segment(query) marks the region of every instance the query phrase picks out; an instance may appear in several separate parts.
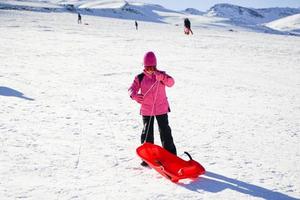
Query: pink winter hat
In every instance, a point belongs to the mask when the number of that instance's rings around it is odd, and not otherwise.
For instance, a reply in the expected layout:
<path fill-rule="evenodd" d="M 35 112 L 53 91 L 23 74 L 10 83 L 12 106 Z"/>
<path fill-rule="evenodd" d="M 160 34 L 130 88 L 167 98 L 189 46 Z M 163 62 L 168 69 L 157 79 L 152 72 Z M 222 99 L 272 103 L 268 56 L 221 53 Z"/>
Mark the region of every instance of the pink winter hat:
<path fill-rule="evenodd" d="M 156 66 L 157 64 L 156 56 L 155 55 L 153 52 L 147 52 L 144 56 L 144 64 L 145 68 L 147 66 Z"/>

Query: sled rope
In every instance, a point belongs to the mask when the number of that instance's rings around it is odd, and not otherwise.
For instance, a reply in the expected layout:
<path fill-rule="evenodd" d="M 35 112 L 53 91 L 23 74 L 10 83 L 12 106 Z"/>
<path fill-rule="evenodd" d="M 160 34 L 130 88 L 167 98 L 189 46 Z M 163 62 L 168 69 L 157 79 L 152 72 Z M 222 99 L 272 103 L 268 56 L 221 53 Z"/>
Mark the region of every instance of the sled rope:
<path fill-rule="evenodd" d="M 154 121 L 154 115 L 153 117 L 154 110 L 154 106 L 156 102 L 158 91 L 158 87 L 159 89 L 158 85 L 159 81 L 156 81 L 144 95 L 145 97 L 147 93 L 148 94 L 149 91 L 157 84 L 156 94 L 154 100 L 152 107 L 152 108 L 149 121 L 148 123 L 148 127 L 147 127 L 145 139 L 143 143 L 145 143 L 147 140 L 150 127 L 152 117 Z"/>
<path fill-rule="evenodd" d="M 146 92 L 143 96 L 146 96 L 149 92 L 158 82 L 157 80 Z"/>

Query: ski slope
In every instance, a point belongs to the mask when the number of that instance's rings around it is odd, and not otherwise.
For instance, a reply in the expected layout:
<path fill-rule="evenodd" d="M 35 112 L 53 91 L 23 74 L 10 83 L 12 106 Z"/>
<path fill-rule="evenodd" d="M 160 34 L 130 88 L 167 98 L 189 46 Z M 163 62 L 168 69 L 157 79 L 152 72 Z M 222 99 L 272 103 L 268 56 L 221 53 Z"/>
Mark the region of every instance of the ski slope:
<path fill-rule="evenodd" d="M 274 35 L 237 30 L 232 32 L 226 29 L 195 27 L 193 36 L 184 36 L 182 27 L 170 24 L 139 22 L 139 31 L 135 30 L 134 21 L 83 15 L 83 24 L 77 25 L 77 13 L 0 10 L 0 164 L 0 200 L 20 199 L 37 200 L 93 199 L 126 200 L 154 199 L 158 200 L 245 199 L 287 200 L 300 198 L 300 66 L 300 38 L 283 35 Z M 175 86 L 167 90 L 172 112 L 168 116 L 179 156 L 185 158 L 183 152 L 187 151 L 206 168 L 207 174 L 192 182 L 188 180 L 175 184 L 160 176 L 156 171 L 139 166 L 140 160 L 134 151 L 139 145 L 142 124 L 138 105 L 128 97 L 127 90 L 136 74 L 141 72 L 142 57 L 147 50 L 153 50 L 158 56 L 158 68 L 166 71 L 175 78 Z M 156 144 L 161 144 L 156 130 L 155 138 Z"/>

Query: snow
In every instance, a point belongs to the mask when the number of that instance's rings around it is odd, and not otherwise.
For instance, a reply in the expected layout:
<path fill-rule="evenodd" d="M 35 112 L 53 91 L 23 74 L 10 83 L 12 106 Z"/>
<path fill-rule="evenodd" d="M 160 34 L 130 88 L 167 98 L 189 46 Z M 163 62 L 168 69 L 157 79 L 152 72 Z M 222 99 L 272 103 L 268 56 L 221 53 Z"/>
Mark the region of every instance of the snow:
<path fill-rule="evenodd" d="M 273 21 L 265 25 L 267 26 L 274 29 L 281 31 L 287 31 L 291 32 L 300 33 L 300 14 L 297 14 L 290 16 Z"/>
<path fill-rule="evenodd" d="M 33 1 L 26 1 L 10 0 L 1 0 L 0 3 L 6 5 L 14 6 L 19 7 L 30 7 L 28 6 L 38 8 L 42 7 L 55 8 L 59 8 L 59 5 L 56 5 L 49 2 Z"/>
<path fill-rule="evenodd" d="M 218 17 L 227 19 L 226 23 L 241 27 L 247 28 L 256 31 L 266 32 L 276 34 L 291 34 L 287 31 L 282 31 L 282 29 L 274 28 L 273 30 L 273 26 L 266 24 L 273 21 L 280 20 L 283 18 L 300 13 L 300 8 L 271 8 L 259 9 L 249 8 L 228 4 L 217 4 L 207 11 L 207 12 L 204 16 L 214 17 Z M 284 21 L 290 24 L 293 19 L 288 19 Z"/>
<path fill-rule="evenodd" d="M 196 9 L 192 8 L 188 8 L 183 11 L 183 12 L 194 15 L 201 15 L 205 13 L 203 12 L 202 12 Z"/>
<path fill-rule="evenodd" d="M 110 9 L 119 8 L 125 5 L 126 3 L 126 2 L 122 0 L 118 0 L 112 1 L 113 0 L 109 0 L 105 1 L 81 1 L 73 3 L 71 4 L 73 4 L 79 8 L 86 8 L 97 9 L 101 9 L 105 8 L 106 9 Z M 70 3 L 68 0 L 67 3 Z"/>
<path fill-rule="evenodd" d="M 24 10 L 42 12 L 76 12 L 87 15 L 106 17 L 112 18 L 145 21 L 177 25 L 182 24 L 183 19 L 188 17 L 188 18 L 192 19 L 192 26 L 203 27 L 201 28 L 212 27 L 218 27 L 229 30 L 241 29 L 250 31 L 274 34 L 282 34 L 300 36 L 297 30 L 285 30 L 268 25 L 270 22 L 300 13 L 300 8 L 271 8 L 257 9 L 249 8 L 228 4 L 217 4 L 206 12 L 201 12 L 193 8 L 188 8 L 183 11 L 176 11 L 165 8 L 159 5 L 135 2 L 128 2 L 124 0 L 48 0 L 32 1 L 26 0 L 20 1 L 12 0 L 0 0 L 0 9 L 19 10 Z M 289 24 L 296 20 L 289 18 L 285 22 L 289 23 Z"/>
<path fill-rule="evenodd" d="M 222 3 L 224 4 L 217 4 L 207 11 L 206 15 L 209 16 L 216 16 L 221 17 L 228 18 L 235 22 L 243 23 L 248 24 L 258 24 L 265 23 L 294 14 L 300 13 L 300 9 L 296 8 L 274 8 L 258 9 L 243 7 L 235 5 L 228 4 Z"/>
<path fill-rule="evenodd" d="M 59 12 L 40 12 L 9 10 L 0 10 L 0 72 L 0 199 L 134 199 L 172 199 L 176 200 L 223 199 L 300 199 L 300 193 L 300 78 L 300 37 L 266 34 L 236 29 L 232 33 L 225 24 L 223 28 L 214 28 L 213 18 L 199 17 L 199 25 L 193 28 L 194 36 L 184 36 L 182 27 L 164 23 L 139 22 L 139 31 L 135 30 L 134 21 L 88 15 L 83 15 L 83 24 L 77 25 L 77 13 Z M 140 160 L 134 151 L 139 145 L 142 122 L 139 112 L 139 106 L 128 97 L 127 90 L 134 78 L 142 69 L 141 63 L 143 54 L 151 49 L 158 55 L 158 68 L 166 71 L 175 78 L 175 86 L 167 90 L 172 112 L 169 118 L 179 156 L 187 159 L 182 152 L 187 151 L 206 168 L 207 173 L 194 181 L 186 180 L 176 184 L 160 176 L 156 171 L 139 166 Z M 211 26 L 204 28 L 200 26 L 203 19 L 211 19 Z M 175 17 L 165 16 L 164 20 L 175 22 Z M 155 143 L 160 144 L 156 128 Z"/>

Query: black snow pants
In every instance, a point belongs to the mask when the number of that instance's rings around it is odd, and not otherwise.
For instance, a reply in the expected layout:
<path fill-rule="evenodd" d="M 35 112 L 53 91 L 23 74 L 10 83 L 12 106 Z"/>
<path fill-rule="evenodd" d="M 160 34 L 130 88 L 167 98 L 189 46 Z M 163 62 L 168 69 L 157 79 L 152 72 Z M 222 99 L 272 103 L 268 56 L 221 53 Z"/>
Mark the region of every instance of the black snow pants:
<path fill-rule="evenodd" d="M 169 127 L 168 116 L 167 114 L 162 114 L 164 115 L 159 115 L 155 116 L 155 117 L 157 121 L 160 134 L 160 137 L 162 145 L 165 149 L 172 153 L 176 155 L 177 153 L 176 148 L 174 144 L 170 126 Z M 145 140 L 150 143 L 154 143 L 154 133 L 153 135 L 154 129 L 154 116 L 143 116 L 143 123 L 144 125 L 141 137 L 141 143 L 144 143 Z M 148 135 L 147 133 L 148 130 Z"/>

